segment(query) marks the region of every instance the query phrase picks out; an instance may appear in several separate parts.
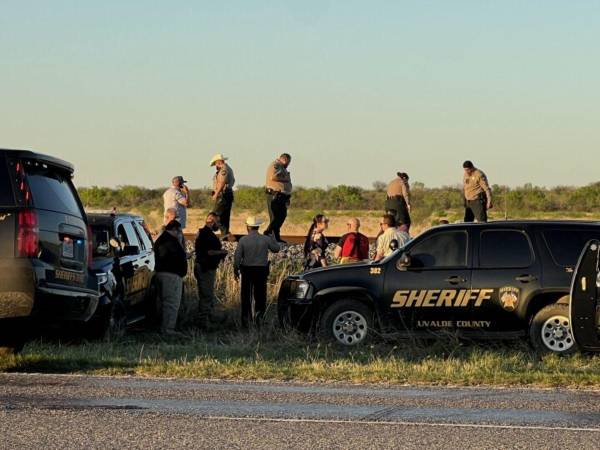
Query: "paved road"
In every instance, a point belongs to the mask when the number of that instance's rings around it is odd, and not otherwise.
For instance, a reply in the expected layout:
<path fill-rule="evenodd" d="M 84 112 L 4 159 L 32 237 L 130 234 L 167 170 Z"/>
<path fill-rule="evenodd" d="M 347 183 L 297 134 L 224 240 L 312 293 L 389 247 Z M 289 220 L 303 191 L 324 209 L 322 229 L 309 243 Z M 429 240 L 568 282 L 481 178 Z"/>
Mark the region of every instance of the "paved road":
<path fill-rule="evenodd" d="M 0 448 L 245 448 L 493 448 L 598 448 L 600 440 L 600 391 L 456 388 L 386 387 L 309 384 L 208 382 L 120 377 L 116 378 L 74 376 L 0 374 Z"/>

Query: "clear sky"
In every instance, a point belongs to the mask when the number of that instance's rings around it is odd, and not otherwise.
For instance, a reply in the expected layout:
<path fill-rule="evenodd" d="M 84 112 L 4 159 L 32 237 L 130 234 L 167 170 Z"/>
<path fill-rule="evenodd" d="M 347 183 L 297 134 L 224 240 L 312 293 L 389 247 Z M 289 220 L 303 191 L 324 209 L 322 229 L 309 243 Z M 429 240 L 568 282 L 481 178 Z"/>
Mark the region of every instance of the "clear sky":
<path fill-rule="evenodd" d="M 282 150 L 294 155 L 291 170 L 296 185 L 315 186 L 347 184 L 369 187 L 375 180 L 388 181 L 400 168 L 430 187 L 459 183 L 463 159 L 471 159 L 486 172 L 492 183 L 515 185 L 531 182 L 538 185 L 583 184 L 600 180 L 600 1 L 554 0 L 325 1 L 264 1 L 1 0 L 0 9 L 0 148 L 32 148 L 75 162 L 77 185 L 167 185 L 172 175 L 183 174 L 194 188 L 210 184 L 212 172 L 207 163 L 216 151 L 229 155 L 239 184 L 262 185 L 267 164 Z"/>

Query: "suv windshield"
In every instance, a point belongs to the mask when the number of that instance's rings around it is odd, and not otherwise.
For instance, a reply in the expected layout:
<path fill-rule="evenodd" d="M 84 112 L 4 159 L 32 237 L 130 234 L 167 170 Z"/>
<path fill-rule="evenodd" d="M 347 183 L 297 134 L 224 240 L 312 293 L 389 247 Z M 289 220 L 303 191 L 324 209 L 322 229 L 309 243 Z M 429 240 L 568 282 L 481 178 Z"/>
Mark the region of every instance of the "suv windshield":
<path fill-rule="evenodd" d="M 112 250 L 110 244 L 110 236 L 109 227 L 105 226 L 99 226 L 95 225 L 91 227 L 92 235 L 93 257 L 103 257 L 112 255 Z"/>
<path fill-rule="evenodd" d="M 47 210 L 67 214 L 81 218 L 83 217 L 72 183 L 68 175 L 57 170 L 44 165 L 25 164 L 27 183 L 30 189 L 33 200 L 33 204 L 35 208 Z"/>

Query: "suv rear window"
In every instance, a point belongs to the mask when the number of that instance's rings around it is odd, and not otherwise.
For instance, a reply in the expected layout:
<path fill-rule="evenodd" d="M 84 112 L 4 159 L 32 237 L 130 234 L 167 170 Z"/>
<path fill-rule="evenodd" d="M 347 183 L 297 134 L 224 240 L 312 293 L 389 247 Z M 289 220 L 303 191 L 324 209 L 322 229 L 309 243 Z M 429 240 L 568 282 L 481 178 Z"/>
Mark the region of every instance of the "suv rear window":
<path fill-rule="evenodd" d="M 0 157 L 0 206 L 15 206 L 15 200 L 13 194 L 11 183 L 7 166 L 6 165 L 6 161 L 4 157 Z"/>
<path fill-rule="evenodd" d="M 77 200 L 76 194 L 69 175 L 60 171 L 44 165 L 25 164 L 26 178 L 33 200 L 33 204 L 35 208 L 47 210 L 66 214 L 82 218 L 83 216 L 81 209 Z"/>
<path fill-rule="evenodd" d="M 486 268 L 520 268 L 529 267 L 533 261 L 533 256 L 529 239 L 525 233 L 517 230 L 486 230 L 481 233 L 480 238 L 480 266 Z"/>
<path fill-rule="evenodd" d="M 596 232 L 580 230 L 548 230 L 543 232 L 544 239 L 555 263 L 560 266 L 567 267 L 572 267 L 576 265 L 585 244 L 592 238 L 596 239 L 600 238 L 600 230 Z"/>

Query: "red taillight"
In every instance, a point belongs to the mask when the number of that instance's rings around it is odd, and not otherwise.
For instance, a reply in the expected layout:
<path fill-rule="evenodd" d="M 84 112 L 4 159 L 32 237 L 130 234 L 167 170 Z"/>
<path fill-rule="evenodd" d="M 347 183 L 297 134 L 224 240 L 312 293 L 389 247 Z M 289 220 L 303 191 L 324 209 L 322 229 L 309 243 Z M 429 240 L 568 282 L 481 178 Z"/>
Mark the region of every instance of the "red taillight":
<path fill-rule="evenodd" d="M 92 269 L 93 253 L 93 238 L 92 229 L 90 225 L 88 225 L 87 228 L 87 243 L 88 259 L 87 257 L 88 264 L 88 268 Z"/>
<path fill-rule="evenodd" d="M 31 210 L 21 210 L 18 215 L 18 255 L 22 257 L 37 257 L 39 250 L 39 233 L 37 212 Z"/>

